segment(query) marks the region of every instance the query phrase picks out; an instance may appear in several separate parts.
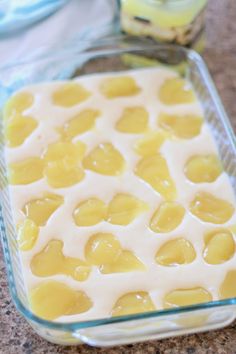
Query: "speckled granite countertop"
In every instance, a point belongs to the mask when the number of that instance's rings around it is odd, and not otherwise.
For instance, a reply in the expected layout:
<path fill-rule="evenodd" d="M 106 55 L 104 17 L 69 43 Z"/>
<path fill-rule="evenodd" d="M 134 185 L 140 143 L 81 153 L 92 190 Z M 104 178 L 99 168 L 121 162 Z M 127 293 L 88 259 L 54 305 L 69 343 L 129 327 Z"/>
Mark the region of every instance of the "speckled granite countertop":
<path fill-rule="evenodd" d="M 236 354 L 236 323 L 224 329 L 201 334 L 185 336 L 158 341 L 153 341 L 140 344 L 122 346 L 114 348 L 104 349 L 91 348 L 85 345 L 74 347 L 64 347 L 51 344 L 40 338 L 34 333 L 26 322 L 16 311 L 12 303 L 9 295 L 4 263 L 2 259 L 2 255 L 0 250 L 0 354 L 34 354 L 65 353 L 72 354 L 76 353 L 87 354 L 92 353 L 127 354 L 131 353 L 142 354 L 146 353 L 151 354 L 205 354 Z M 204 56 L 226 109 L 236 130 L 236 0 L 210 0 L 207 15 L 207 47 Z"/>

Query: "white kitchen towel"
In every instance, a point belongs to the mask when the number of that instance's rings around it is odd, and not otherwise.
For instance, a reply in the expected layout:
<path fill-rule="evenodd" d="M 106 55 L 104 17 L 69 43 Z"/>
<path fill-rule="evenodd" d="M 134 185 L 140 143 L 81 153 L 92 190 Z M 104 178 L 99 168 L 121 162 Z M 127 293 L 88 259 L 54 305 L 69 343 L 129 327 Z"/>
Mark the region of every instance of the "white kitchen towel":
<path fill-rule="evenodd" d="M 14 32 L 10 35 L 4 36 L 0 36 L 0 67 L 23 60 L 33 54 L 38 53 L 42 54 L 43 51 L 51 48 L 59 47 L 74 41 L 78 43 L 80 40 L 91 39 L 95 39 L 113 32 L 115 27 L 115 22 L 118 11 L 118 0 L 68 0 L 65 5 L 52 15 L 41 21 L 19 32 Z"/>

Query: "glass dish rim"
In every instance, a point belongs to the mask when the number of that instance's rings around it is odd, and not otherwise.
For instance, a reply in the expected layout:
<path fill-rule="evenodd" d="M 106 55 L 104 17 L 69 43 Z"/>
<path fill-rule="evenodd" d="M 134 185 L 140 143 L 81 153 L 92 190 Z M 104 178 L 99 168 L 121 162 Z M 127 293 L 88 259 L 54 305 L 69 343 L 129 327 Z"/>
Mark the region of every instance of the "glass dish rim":
<path fill-rule="evenodd" d="M 75 331 L 81 329 L 131 321 L 144 319 L 159 318 L 168 315 L 175 315 L 214 308 L 232 305 L 236 305 L 236 297 L 232 298 L 188 306 L 171 309 L 158 310 L 150 312 L 114 317 L 90 320 L 86 321 L 61 322 L 49 321 L 36 316 L 31 310 L 26 307 L 17 295 L 17 291 L 14 272 L 11 260 L 9 241 L 5 227 L 1 203 L 0 204 L 0 230 L 4 255 L 10 294 L 17 310 L 29 321 L 53 330 Z M 205 84 L 219 114 L 222 124 L 224 125 L 235 151 L 236 153 L 236 139 L 228 116 L 226 113 L 220 98 L 206 66 L 205 62 L 199 54 L 193 50 L 177 46 L 179 45 L 155 43 L 143 40 L 138 40 L 128 36 L 118 36 L 114 37 L 110 37 L 99 40 L 93 45 L 91 41 L 83 42 L 86 49 L 95 50 L 94 53 L 88 52 L 89 58 L 94 58 L 108 54 L 117 54 L 135 52 L 139 50 L 153 50 L 178 49 L 185 53 L 190 58 L 194 61 L 201 73 Z M 60 59 L 60 54 L 66 53 L 69 54 L 77 53 L 79 55 L 86 54 L 86 51 L 77 50 L 73 47 L 64 48 L 53 55 L 47 54 L 33 56 L 28 60 L 13 63 L 0 67 L 0 72 L 3 70 L 12 70 L 23 65 L 36 63 L 41 60 L 50 60 L 54 58 Z M 133 44 L 127 48 L 117 47 L 110 49 L 101 48 L 108 43 L 114 45 L 123 39 L 134 40 Z"/>
<path fill-rule="evenodd" d="M 194 0 L 168 0 L 167 2 L 162 0 L 145 0 L 147 4 L 148 4 L 155 7 L 155 6 L 170 5 L 180 6 L 180 7 L 184 5 L 189 5 L 189 4 L 194 2 Z M 206 0 L 206 4 L 207 2 L 209 0 Z"/>

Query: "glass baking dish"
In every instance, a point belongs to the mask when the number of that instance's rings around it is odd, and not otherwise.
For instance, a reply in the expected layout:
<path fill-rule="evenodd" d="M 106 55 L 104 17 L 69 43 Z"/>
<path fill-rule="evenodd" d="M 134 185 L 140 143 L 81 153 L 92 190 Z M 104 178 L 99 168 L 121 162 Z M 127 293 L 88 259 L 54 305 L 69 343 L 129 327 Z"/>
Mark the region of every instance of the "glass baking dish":
<path fill-rule="evenodd" d="M 9 95 L 18 89 L 32 83 L 55 80 L 67 79 L 95 72 L 116 71 L 153 66 L 164 65 L 178 71 L 182 75 L 191 81 L 201 101 L 205 114 L 205 118 L 214 135 L 224 167 L 230 178 L 235 193 L 236 190 L 236 148 L 234 134 L 206 66 L 200 56 L 193 51 L 172 45 L 156 44 L 127 37 L 118 37 L 100 40 L 96 44 L 86 43 L 74 44 L 59 51 L 53 51 L 49 54 L 39 57 L 32 56 L 26 60 L 0 69 L 0 105 L 2 106 Z M 3 140 L 1 135 L 1 156 L 0 160 L 1 200 L 0 228 L 11 294 L 16 307 L 39 335 L 54 343 L 69 345 L 83 342 L 95 346 L 111 346 L 157 339 L 220 328 L 229 324 L 236 318 L 236 298 L 217 301 L 191 306 L 133 315 L 80 322 L 63 323 L 46 321 L 34 315 L 29 307 L 23 281 L 19 255 L 9 199 L 3 151 Z"/>

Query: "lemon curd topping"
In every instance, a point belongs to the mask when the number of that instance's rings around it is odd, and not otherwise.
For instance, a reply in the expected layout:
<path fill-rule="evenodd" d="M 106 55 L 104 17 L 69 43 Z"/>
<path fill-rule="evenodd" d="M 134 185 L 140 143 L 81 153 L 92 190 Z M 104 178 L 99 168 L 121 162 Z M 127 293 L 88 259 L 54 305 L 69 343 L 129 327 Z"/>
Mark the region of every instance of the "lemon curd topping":
<path fill-rule="evenodd" d="M 164 67 L 121 72 L 87 75 L 71 81 L 32 85 L 25 88 L 10 97 L 3 110 L 3 120 L 8 181 L 17 238 L 30 307 L 34 313 L 44 319 L 56 321 L 78 321 L 139 313 L 202 303 L 236 296 L 235 215 L 235 200 L 230 182 L 220 160 L 213 136 L 207 123 L 198 97 L 191 83 Z"/>

